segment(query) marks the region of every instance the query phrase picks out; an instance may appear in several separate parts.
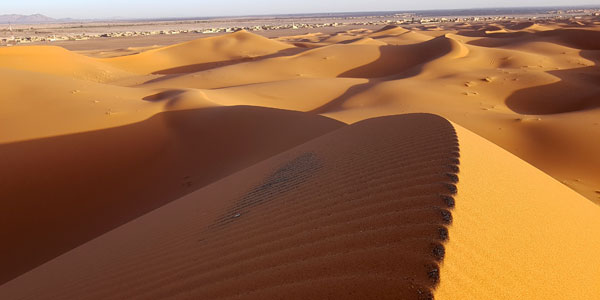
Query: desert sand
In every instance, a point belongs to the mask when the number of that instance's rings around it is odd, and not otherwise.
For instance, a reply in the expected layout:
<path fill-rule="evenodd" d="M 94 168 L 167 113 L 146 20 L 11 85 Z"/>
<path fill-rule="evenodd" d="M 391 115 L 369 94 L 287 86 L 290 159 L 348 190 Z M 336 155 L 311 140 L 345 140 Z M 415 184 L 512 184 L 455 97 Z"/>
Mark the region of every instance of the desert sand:
<path fill-rule="evenodd" d="M 0 48 L 0 81 L 3 87 L 0 105 L 0 299 L 595 299 L 600 291 L 600 155 L 600 19 L 576 21 L 458 23 L 451 26 L 388 27 L 268 38 L 244 31 L 166 46 L 77 52 L 54 46 L 25 46 Z"/>

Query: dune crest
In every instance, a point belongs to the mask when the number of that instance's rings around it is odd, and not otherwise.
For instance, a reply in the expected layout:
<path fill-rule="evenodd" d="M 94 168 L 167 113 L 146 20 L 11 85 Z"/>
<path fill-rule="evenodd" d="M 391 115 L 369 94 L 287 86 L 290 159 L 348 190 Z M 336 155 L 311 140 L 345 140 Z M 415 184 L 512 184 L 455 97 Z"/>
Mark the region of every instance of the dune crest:
<path fill-rule="evenodd" d="M 286 50 L 293 50 L 294 46 L 270 39 L 242 30 L 225 36 L 211 37 L 146 51 L 138 54 L 105 59 L 104 61 L 108 63 L 130 71 L 142 74 L 169 74 L 186 73 L 224 64 L 231 60 L 251 60 L 262 56 L 275 55 Z"/>
<path fill-rule="evenodd" d="M 219 179 L 283 151 L 342 126 L 342 123 L 323 117 L 296 112 L 256 107 L 237 106 L 233 107 L 211 107 L 199 109 L 164 112 L 142 122 L 101 130 L 0 145 L 0 169 L 9 171 L 0 173 L 0 180 L 6 188 L 0 189 L 0 235 L 5 242 L 4 253 L 0 258 L 0 281 L 6 281 L 103 233 Z"/>
<path fill-rule="evenodd" d="M 600 276 L 600 260 L 595 253 L 600 244 L 600 208 L 542 172 L 489 142 L 459 126 L 455 126 L 457 131 L 461 150 L 460 181 L 457 185 L 459 192 L 456 197 L 456 207 L 453 211 L 454 221 L 449 230 L 450 239 L 446 246 L 446 258 L 441 269 L 441 283 L 435 294 L 436 299 L 587 299 L 596 297 L 600 292 L 600 287 L 597 280 Z"/>
<path fill-rule="evenodd" d="M 409 72 L 420 65 L 440 57 L 448 56 L 452 58 L 457 58 L 466 55 L 464 47 L 457 41 L 443 36 L 419 43 L 406 45 L 393 45 L 383 44 L 375 40 L 342 44 L 330 45 L 308 50 L 293 56 L 271 58 L 253 62 L 247 62 L 199 72 L 149 82 L 143 86 L 148 87 L 163 86 L 210 89 L 238 86 L 300 78 L 377 78 L 397 75 L 402 73 Z M 251 78 L 245 74 L 255 74 Z"/>
<path fill-rule="evenodd" d="M 34 297 L 40 299 L 64 299 L 75 298 L 98 299 L 194 297 L 217 299 L 267 299 L 280 297 L 303 299 L 323 296 L 350 299 L 373 297 L 381 299 L 429 299 L 439 280 L 439 263 L 445 256 L 443 243 L 448 239 L 446 226 L 452 222 L 453 195 L 456 189 L 459 154 L 454 130 L 448 121 L 435 115 L 417 114 L 367 120 L 334 131 L 195 192 L 80 247 L 0 287 L 0 297 Z M 22 289 L 32 281 L 41 281 L 34 289 Z M 127 282 L 130 288 L 122 289 L 119 283 Z M 240 186 L 237 190 L 229 189 L 232 185 Z M 60 277 L 50 275 L 60 270 Z M 339 169 L 345 170 L 341 177 Z"/>

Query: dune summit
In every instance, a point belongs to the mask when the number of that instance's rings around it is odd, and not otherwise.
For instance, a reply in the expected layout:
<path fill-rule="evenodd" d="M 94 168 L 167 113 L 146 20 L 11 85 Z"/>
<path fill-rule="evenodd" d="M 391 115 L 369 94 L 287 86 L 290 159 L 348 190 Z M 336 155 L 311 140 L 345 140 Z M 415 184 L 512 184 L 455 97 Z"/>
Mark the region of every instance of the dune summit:
<path fill-rule="evenodd" d="M 576 21 L 464 23 L 314 33 L 268 38 L 244 31 L 150 49 L 76 52 L 53 46 L 0 47 L 0 81 L 4 84 L 0 104 L 0 274 L 0 299 L 584 299 L 594 299 L 600 292 L 600 260 L 596 254 L 600 246 L 600 133 L 600 20 L 589 18 Z"/>

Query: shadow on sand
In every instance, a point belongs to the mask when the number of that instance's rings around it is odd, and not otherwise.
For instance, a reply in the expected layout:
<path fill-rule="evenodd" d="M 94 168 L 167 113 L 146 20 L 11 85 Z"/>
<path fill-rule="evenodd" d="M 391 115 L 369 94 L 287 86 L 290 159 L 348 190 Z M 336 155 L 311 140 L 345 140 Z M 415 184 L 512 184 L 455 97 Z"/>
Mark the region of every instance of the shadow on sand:
<path fill-rule="evenodd" d="M 207 70 L 241 63 L 264 60 L 265 59 L 286 56 L 290 56 L 298 54 L 307 50 L 302 48 L 288 48 L 290 49 L 285 49 L 272 54 L 263 56 L 255 57 L 246 57 L 242 58 L 223 61 L 195 64 L 188 65 L 157 71 L 152 74 L 156 75 L 168 75 L 199 72 Z"/>
<path fill-rule="evenodd" d="M 87 241 L 221 178 L 344 125 L 340 122 L 320 116 L 300 112 L 245 106 L 235 106 L 164 112 L 144 121 L 124 126 L 88 132 L 0 145 L 0 200 L 0 237 L 2 245 L 0 284 L 5 282 Z"/>
<path fill-rule="evenodd" d="M 591 66 L 566 70 L 548 71 L 548 73 L 560 78 L 560 81 L 551 84 L 526 88 L 515 92 L 507 98 L 505 102 L 508 107 L 515 112 L 522 114 L 528 114 L 539 115 L 564 113 L 589 109 L 600 107 L 600 67 L 597 65 L 600 60 L 600 51 L 580 51 L 581 57 L 591 60 L 595 62 L 595 66 Z"/>

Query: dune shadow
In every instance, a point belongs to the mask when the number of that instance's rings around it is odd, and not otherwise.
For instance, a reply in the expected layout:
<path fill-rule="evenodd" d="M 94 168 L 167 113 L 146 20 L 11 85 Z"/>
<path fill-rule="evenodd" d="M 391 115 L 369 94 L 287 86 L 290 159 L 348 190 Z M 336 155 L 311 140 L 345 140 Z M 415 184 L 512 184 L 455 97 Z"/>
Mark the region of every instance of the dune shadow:
<path fill-rule="evenodd" d="M 516 91 L 505 100 L 505 104 L 513 111 L 522 114 L 528 114 L 539 115 L 564 113 L 596 108 L 600 107 L 600 69 L 597 64 L 600 58 L 600 51 L 581 51 L 581 56 L 596 62 L 595 66 L 585 67 L 565 70 L 549 71 L 547 72 L 561 79 L 558 82 L 541 86 L 536 86 Z"/>
<path fill-rule="evenodd" d="M 315 114 L 322 114 L 336 111 L 340 110 L 345 102 L 352 97 L 365 91 L 374 86 L 375 80 L 371 79 L 367 82 L 362 84 L 358 84 L 351 87 L 338 97 L 326 103 L 325 104 L 308 112 Z"/>
<path fill-rule="evenodd" d="M 168 90 L 144 97 L 142 100 L 153 102 L 158 102 L 175 97 L 176 97 L 186 92 L 184 91 L 186 90 Z"/>
<path fill-rule="evenodd" d="M 163 112 L 147 120 L 124 126 L 87 132 L 0 145 L 0 180 L 2 186 L 0 196 L 0 235 L 3 245 L 3 254 L 0 258 L 0 284 L 5 282 L 87 241 L 221 178 L 344 125 L 340 122 L 325 117 L 299 112 L 247 106 L 234 106 Z"/>
<path fill-rule="evenodd" d="M 373 33 L 379 33 L 390 30 L 401 28 L 403 28 L 402 26 L 394 25 L 385 25 L 385 26 L 379 29 L 374 31 Z"/>
<path fill-rule="evenodd" d="M 0 293 L 12 299 L 81 299 L 98 297 L 96 291 L 123 300 L 143 294 L 152 299 L 183 296 L 195 299 L 288 299 L 313 299 L 325 294 L 331 299 L 432 299 L 444 275 L 441 271 L 447 253 L 446 244 L 452 237 L 453 213 L 459 192 L 460 148 L 458 137 L 452 124 L 442 117 L 430 114 L 406 114 L 369 119 L 339 128 L 244 170 L 174 203 L 144 216 L 16 280 Z"/>
<path fill-rule="evenodd" d="M 351 44 L 353 43 L 364 39 L 364 37 L 359 37 L 355 38 L 347 40 L 342 41 L 337 44 Z"/>
<path fill-rule="evenodd" d="M 153 75 L 163 75 L 162 77 L 156 78 L 144 82 L 141 84 L 150 84 L 164 81 L 186 75 L 192 73 L 205 71 L 237 64 L 260 61 L 265 59 L 286 56 L 292 56 L 311 49 L 306 48 L 296 47 L 295 48 L 285 49 L 273 54 L 256 57 L 248 57 L 224 61 L 196 64 L 186 65 L 154 72 Z"/>
<path fill-rule="evenodd" d="M 428 41 L 420 43 L 408 45 L 388 45 L 379 47 L 380 54 L 378 59 L 368 64 L 344 72 L 337 77 L 342 78 L 363 78 L 368 79 L 368 82 L 350 87 L 345 93 L 323 105 L 310 111 L 311 113 L 322 114 L 339 110 L 348 99 L 367 90 L 380 82 L 391 80 L 398 80 L 415 76 L 421 73 L 424 64 L 449 53 L 453 50 L 451 44 L 447 42 L 445 36 Z"/>
<path fill-rule="evenodd" d="M 600 31 L 595 31 L 583 29 L 556 29 L 558 30 L 543 31 L 536 33 L 538 35 L 542 37 L 558 37 L 557 41 L 558 43 L 568 47 L 572 47 L 583 50 L 600 50 Z"/>
<path fill-rule="evenodd" d="M 323 46 L 314 43 L 310 41 L 298 41 L 296 42 L 289 42 L 291 43 L 295 46 L 299 48 L 302 48 L 307 50 L 316 48 L 321 47 Z"/>
<path fill-rule="evenodd" d="M 420 43 L 405 45 L 385 45 L 379 47 L 379 58 L 372 62 L 367 64 L 342 73 L 337 77 L 356 78 L 380 78 L 393 76 L 397 79 L 414 75 L 414 69 L 426 63 L 450 53 L 453 50 L 451 42 L 444 36 Z"/>
<path fill-rule="evenodd" d="M 461 30 L 456 33 L 458 35 L 468 37 L 485 37 L 486 35 L 485 30 L 475 30 L 469 29 L 467 30 Z"/>
<path fill-rule="evenodd" d="M 212 62 L 186 65 L 157 71 L 152 74 L 155 75 L 167 75 L 184 74 L 198 72 L 222 67 L 237 64 L 248 62 L 258 61 L 270 58 L 285 56 L 290 56 L 298 54 L 303 52 L 307 50 L 307 49 L 295 47 L 296 48 L 292 48 L 281 50 L 273 54 L 255 57 L 245 57 L 224 61 Z"/>

